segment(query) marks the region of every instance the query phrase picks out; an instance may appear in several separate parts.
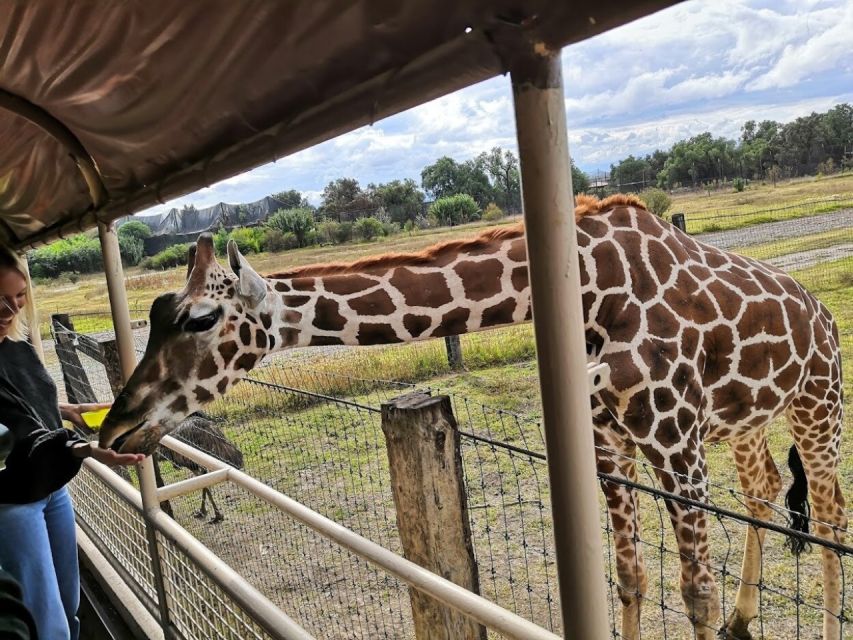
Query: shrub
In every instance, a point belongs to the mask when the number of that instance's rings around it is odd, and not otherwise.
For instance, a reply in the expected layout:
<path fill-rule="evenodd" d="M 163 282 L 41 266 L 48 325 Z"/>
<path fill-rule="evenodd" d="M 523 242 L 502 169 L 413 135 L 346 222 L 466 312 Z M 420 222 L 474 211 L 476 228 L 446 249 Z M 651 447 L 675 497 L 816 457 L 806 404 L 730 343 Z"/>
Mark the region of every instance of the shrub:
<path fill-rule="evenodd" d="M 268 228 L 278 229 L 284 233 L 289 232 L 293 233 L 296 237 L 300 247 L 311 244 L 308 239 L 310 233 L 315 227 L 315 223 L 312 210 L 307 208 L 296 208 L 298 209 L 279 210 L 268 219 L 265 224 Z"/>
<path fill-rule="evenodd" d="M 339 232 L 340 223 L 330 220 L 325 220 L 317 224 L 316 229 L 317 237 L 320 244 L 332 244 L 336 242 L 337 233 Z"/>
<path fill-rule="evenodd" d="M 229 238 L 229 234 L 223 227 L 219 227 L 213 237 L 214 246 L 216 254 L 221 256 L 225 255 L 227 247 L 227 242 Z"/>
<path fill-rule="evenodd" d="M 149 227 L 139 220 L 131 220 L 119 227 L 117 233 L 119 238 L 126 237 L 135 238 L 141 240 L 151 237 L 151 231 Z"/>
<path fill-rule="evenodd" d="M 262 250 L 270 252 L 275 252 L 292 249 L 298 247 L 298 242 L 296 236 L 291 232 L 283 232 L 278 229 L 274 229 L 270 228 L 265 230 L 262 243 Z"/>
<path fill-rule="evenodd" d="M 402 230 L 399 224 L 392 222 L 382 222 L 382 234 L 385 236 L 390 236 L 398 234 Z"/>
<path fill-rule="evenodd" d="M 353 238 L 353 222 L 343 222 L 339 223 L 335 238 L 335 242 L 342 244 L 351 241 Z"/>
<path fill-rule="evenodd" d="M 490 203 L 483 212 L 482 217 L 483 220 L 491 222 L 497 221 L 505 217 L 504 211 L 494 203 Z"/>
<path fill-rule="evenodd" d="M 353 231 L 356 236 L 366 241 L 372 240 L 383 233 L 382 223 L 374 217 L 365 217 L 357 220 L 353 226 Z"/>
<path fill-rule="evenodd" d="M 69 238 L 60 240 L 35 250 L 28 254 L 28 262 L 32 276 L 36 278 L 54 278 L 63 273 L 88 273 L 102 270 L 102 260 L 99 240 L 93 237 L 89 237 L 84 234 L 79 234 Z"/>
<path fill-rule="evenodd" d="M 135 266 L 140 262 L 144 255 L 144 244 L 142 239 L 129 234 L 122 235 L 120 232 L 118 238 L 119 241 L 120 255 L 125 266 Z"/>
<path fill-rule="evenodd" d="M 671 198 L 665 191 L 658 189 L 652 188 L 646 190 L 639 194 L 640 199 L 645 203 L 648 210 L 657 216 L 662 216 L 671 207 Z"/>
<path fill-rule="evenodd" d="M 737 192 L 743 192 L 745 185 L 745 181 L 739 177 L 734 179 L 733 184 L 734 190 Z"/>
<path fill-rule="evenodd" d="M 261 250 L 261 246 L 263 235 L 263 229 L 259 228 L 239 228 L 232 230 L 229 234 L 229 239 L 235 242 L 241 253 L 259 253 Z"/>
<path fill-rule="evenodd" d="M 140 264 L 144 269 L 153 270 L 164 270 L 187 264 L 189 244 L 177 244 L 169 247 L 158 253 L 153 256 L 143 259 Z"/>
<path fill-rule="evenodd" d="M 461 224 L 479 219 L 479 209 L 474 199 L 469 194 L 458 194 L 440 198 L 431 205 L 429 211 L 430 215 L 434 217 L 439 224 L 452 226 L 457 224 Z"/>

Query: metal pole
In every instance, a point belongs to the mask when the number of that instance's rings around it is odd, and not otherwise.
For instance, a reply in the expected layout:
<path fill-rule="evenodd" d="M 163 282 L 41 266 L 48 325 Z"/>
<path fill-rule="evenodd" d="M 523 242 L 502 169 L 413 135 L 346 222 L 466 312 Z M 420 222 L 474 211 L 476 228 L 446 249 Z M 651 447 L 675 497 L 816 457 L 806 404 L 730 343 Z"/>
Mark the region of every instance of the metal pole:
<path fill-rule="evenodd" d="M 118 238 L 114 225 L 99 223 L 98 228 L 111 311 L 120 361 L 123 380 L 127 383 L 136 365 L 136 356 L 122 266 Z M 149 455 L 137 468 L 144 511 L 146 518 L 146 531 L 154 578 L 158 596 L 158 603 L 165 640 L 170 640 L 173 636 L 170 625 L 164 580 L 157 539 L 156 529 L 150 521 L 160 509 L 152 459 Z"/>
<path fill-rule="evenodd" d="M 608 625 L 595 460 L 587 369 L 576 233 L 559 51 L 548 51 L 537 45 L 516 59 L 511 71 L 517 130 L 531 290 L 550 485 L 564 637 L 591 639 L 606 638 Z"/>

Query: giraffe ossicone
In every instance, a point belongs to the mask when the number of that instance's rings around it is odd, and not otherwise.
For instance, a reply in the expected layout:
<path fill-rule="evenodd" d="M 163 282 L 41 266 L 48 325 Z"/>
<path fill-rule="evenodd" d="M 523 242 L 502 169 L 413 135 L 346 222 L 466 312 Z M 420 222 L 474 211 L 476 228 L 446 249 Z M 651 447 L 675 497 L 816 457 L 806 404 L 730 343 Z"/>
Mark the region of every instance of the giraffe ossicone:
<path fill-rule="evenodd" d="M 580 195 L 575 212 L 586 339 L 594 360 L 610 366 L 610 380 L 591 397 L 599 471 L 635 480 L 634 457 L 639 449 L 655 467 L 664 489 L 695 500 L 707 500 L 708 478 L 705 444 L 728 440 L 751 514 L 767 519 L 782 482 L 766 443 L 766 427 L 778 416 L 786 414 L 802 470 L 794 479 L 810 492 L 816 535 L 840 541 L 847 524 L 837 473 L 842 421 L 841 368 L 838 331 L 830 312 L 791 277 L 771 266 L 700 243 L 649 212 L 636 197 L 618 195 L 602 200 Z M 210 235 L 199 238 L 184 290 L 159 296 L 151 308 L 148 349 L 104 422 L 99 443 L 126 451 L 150 452 L 184 417 L 224 394 L 269 353 L 301 346 L 390 344 L 458 334 L 530 320 L 531 305 L 523 227 L 515 225 L 488 231 L 468 240 L 446 242 L 419 253 L 384 255 L 347 264 L 313 265 L 261 278 L 233 243 L 228 244 L 228 271 L 217 263 Z M 667 505 L 682 556 L 682 595 L 698 639 L 715 638 L 720 608 L 710 561 L 707 514 L 671 503 Z M 613 526 L 624 639 L 640 637 L 640 610 L 647 583 L 636 514 L 636 493 L 623 485 L 602 484 Z M 746 637 L 748 624 L 756 616 L 764 531 L 749 528 L 736 604 L 725 628 L 729 637 Z M 824 640 L 840 639 L 840 561 L 824 549 Z M 800 527 L 808 523 L 803 499 L 794 505 Z"/>

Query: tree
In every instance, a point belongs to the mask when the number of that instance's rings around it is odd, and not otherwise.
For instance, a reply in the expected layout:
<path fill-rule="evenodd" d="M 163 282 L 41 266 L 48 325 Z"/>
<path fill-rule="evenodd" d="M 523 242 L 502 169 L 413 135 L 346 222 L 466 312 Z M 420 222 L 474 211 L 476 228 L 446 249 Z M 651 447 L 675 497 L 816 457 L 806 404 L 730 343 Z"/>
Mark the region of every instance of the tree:
<path fill-rule="evenodd" d="M 483 152 L 474 160 L 477 165 L 484 168 L 490 180 L 495 203 L 504 209 L 515 212 L 521 211 L 521 198 L 520 175 L 518 160 L 512 152 L 495 146 L 490 152 Z"/>
<path fill-rule="evenodd" d="M 357 180 L 352 178 L 340 178 L 327 184 L 323 193 L 323 201 L 320 211 L 322 215 L 342 221 L 347 220 L 352 220 L 372 212 L 376 208 L 376 204 L 371 198 L 369 194 L 362 190 Z"/>
<path fill-rule="evenodd" d="M 448 157 L 444 157 L 424 168 L 421 174 L 423 188 L 436 200 L 446 197 L 465 193 L 472 197 L 480 207 L 484 207 L 490 202 L 494 200 L 494 190 L 487 174 L 485 160 L 481 157 L 470 160 L 460 164 Z"/>
<path fill-rule="evenodd" d="M 647 160 L 630 155 L 616 164 L 611 164 L 610 173 L 610 186 L 621 192 L 626 192 L 630 191 L 637 192 L 643 189 L 647 183 L 652 183 L 654 178 L 651 166 Z"/>
<path fill-rule="evenodd" d="M 458 193 L 457 189 L 460 187 L 460 168 L 456 161 L 449 157 L 445 156 L 421 170 L 422 188 L 436 200 Z"/>
<path fill-rule="evenodd" d="M 299 209 L 279 210 L 267 219 L 265 226 L 271 229 L 276 229 L 284 233 L 293 233 L 296 239 L 297 246 L 302 247 L 309 245 L 308 240 L 312 231 L 315 227 L 313 212 L 309 209 L 297 208 Z"/>
<path fill-rule="evenodd" d="M 587 192 L 590 186 L 590 181 L 588 175 L 576 166 L 572 160 L 571 166 L 572 190 L 574 195 Z"/>
<path fill-rule="evenodd" d="M 395 180 L 388 183 L 377 185 L 370 184 L 367 189 L 371 199 L 384 209 L 392 221 L 401 225 L 408 221 L 414 221 L 422 212 L 425 197 L 423 192 L 418 187 L 414 180 L 410 179 Z"/>
<path fill-rule="evenodd" d="M 271 195 L 271 197 L 280 203 L 283 210 L 302 208 L 309 208 L 310 206 L 306 198 L 305 199 L 299 191 L 291 189 L 291 190 L 282 191 Z"/>

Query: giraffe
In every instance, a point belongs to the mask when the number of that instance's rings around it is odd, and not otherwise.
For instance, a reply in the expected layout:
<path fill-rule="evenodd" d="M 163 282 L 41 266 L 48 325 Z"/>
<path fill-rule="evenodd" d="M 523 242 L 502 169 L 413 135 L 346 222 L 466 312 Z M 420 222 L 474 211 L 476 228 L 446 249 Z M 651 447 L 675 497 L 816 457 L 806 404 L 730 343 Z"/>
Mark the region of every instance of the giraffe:
<path fill-rule="evenodd" d="M 591 397 L 598 471 L 636 480 L 635 456 L 638 450 L 653 464 L 664 490 L 702 502 L 708 497 L 707 443 L 729 442 L 751 515 L 767 519 L 782 482 L 767 445 L 766 427 L 776 416 L 787 415 L 794 442 L 789 458 L 795 463 L 795 523 L 807 528 L 805 489 L 810 493 L 817 536 L 840 541 L 847 524 L 837 473 L 842 421 L 841 363 L 837 328 L 828 310 L 788 275 L 762 263 L 707 246 L 648 212 L 638 198 L 619 194 L 602 200 L 579 195 L 575 211 L 586 341 L 595 360 L 610 365 L 611 379 Z M 199 237 L 184 290 L 158 296 L 150 311 L 151 333 L 145 354 L 104 421 L 100 446 L 147 453 L 186 416 L 229 390 L 266 355 L 287 348 L 317 345 L 368 345 L 415 341 L 524 322 L 532 317 L 523 226 L 517 225 L 487 231 L 471 239 L 440 244 L 419 253 L 383 255 L 350 263 L 306 266 L 262 278 L 231 242 L 228 246 L 228 272 L 216 261 L 210 235 Z M 669 501 L 667 507 L 681 555 L 681 593 L 697 639 L 711 640 L 721 612 L 715 579 L 710 569 L 706 513 Z M 625 486 L 604 482 L 602 487 L 614 529 L 622 638 L 637 639 L 647 579 L 640 546 L 636 494 Z M 740 582 L 733 612 L 722 628 L 728 638 L 749 638 L 748 624 L 758 613 L 758 586 L 764 531 L 748 530 Z M 840 639 L 840 560 L 824 549 L 824 639 Z"/>

